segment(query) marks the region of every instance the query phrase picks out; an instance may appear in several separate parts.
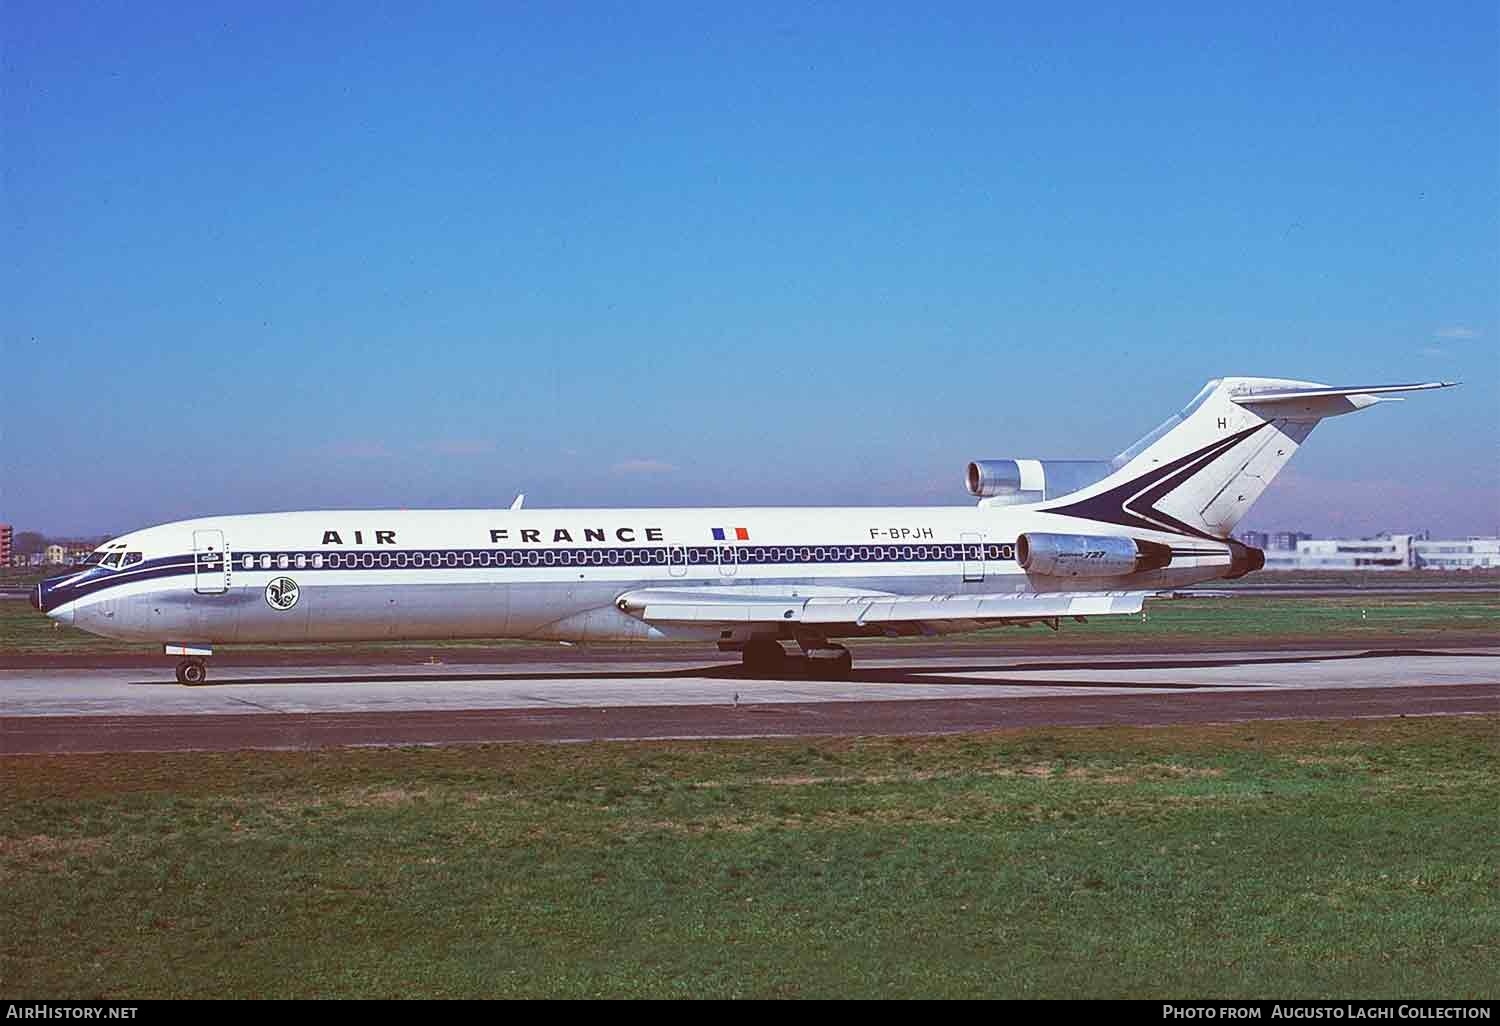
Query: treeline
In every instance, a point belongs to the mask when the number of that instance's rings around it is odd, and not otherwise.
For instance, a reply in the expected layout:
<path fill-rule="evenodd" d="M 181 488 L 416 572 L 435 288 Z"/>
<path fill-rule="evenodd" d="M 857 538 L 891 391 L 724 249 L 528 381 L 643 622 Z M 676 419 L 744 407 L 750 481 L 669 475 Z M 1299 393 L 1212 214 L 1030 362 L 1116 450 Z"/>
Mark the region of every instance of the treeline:
<path fill-rule="evenodd" d="M 49 537 L 34 531 L 21 531 L 14 534 L 12 549 L 14 553 L 23 555 L 42 554 L 48 545 L 61 545 L 67 548 L 87 547 L 91 550 L 106 540 L 109 536 L 87 537 Z"/>

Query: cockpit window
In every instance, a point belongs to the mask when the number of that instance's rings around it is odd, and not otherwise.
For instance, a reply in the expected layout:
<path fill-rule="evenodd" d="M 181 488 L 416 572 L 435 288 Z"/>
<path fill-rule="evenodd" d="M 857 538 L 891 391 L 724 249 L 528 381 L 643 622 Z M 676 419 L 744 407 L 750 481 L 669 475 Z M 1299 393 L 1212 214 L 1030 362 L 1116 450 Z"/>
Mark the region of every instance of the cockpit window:
<path fill-rule="evenodd" d="M 84 561 L 84 565 L 89 566 L 100 565 L 107 554 L 103 549 L 89 554 Z"/>
<path fill-rule="evenodd" d="M 132 551 L 126 553 L 123 561 L 121 565 L 127 567 L 139 563 L 143 560 L 143 554 L 138 551 Z"/>
<path fill-rule="evenodd" d="M 118 568 L 125 553 L 117 550 L 106 554 L 101 561 L 101 565 L 110 568 Z"/>

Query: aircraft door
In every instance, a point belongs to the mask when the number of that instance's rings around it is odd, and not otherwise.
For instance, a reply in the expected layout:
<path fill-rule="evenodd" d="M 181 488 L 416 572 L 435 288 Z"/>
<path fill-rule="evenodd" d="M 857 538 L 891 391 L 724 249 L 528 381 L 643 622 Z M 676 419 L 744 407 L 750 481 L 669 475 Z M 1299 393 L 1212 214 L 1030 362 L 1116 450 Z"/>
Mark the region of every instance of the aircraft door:
<path fill-rule="evenodd" d="M 985 573 L 984 548 L 981 534 L 974 532 L 962 532 L 961 536 L 962 562 L 962 581 L 967 582 L 983 582 Z"/>
<path fill-rule="evenodd" d="M 717 546 L 719 573 L 724 577 L 732 577 L 736 575 L 738 563 L 738 546 L 724 544 Z"/>
<path fill-rule="evenodd" d="M 686 575 L 687 569 L 687 549 L 682 546 L 669 546 L 666 551 L 667 570 L 671 577 L 682 577 Z"/>
<path fill-rule="evenodd" d="M 193 537 L 195 580 L 195 592 L 199 594 L 220 594 L 228 590 L 231 562 L 224 541 L 223 532 L 219 530 L 194 530 Z"/>

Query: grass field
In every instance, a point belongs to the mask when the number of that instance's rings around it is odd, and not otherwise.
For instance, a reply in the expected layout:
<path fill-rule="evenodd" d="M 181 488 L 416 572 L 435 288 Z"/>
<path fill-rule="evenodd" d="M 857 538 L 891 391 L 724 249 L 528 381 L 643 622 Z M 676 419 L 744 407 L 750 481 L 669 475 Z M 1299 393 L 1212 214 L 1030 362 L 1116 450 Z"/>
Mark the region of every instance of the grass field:
<path fill-rule="evenodd" d="M 1029 645 L 1055 643 L 1060 651 L 1086 650 L 1092 646 L 1153 645 L 1178 642 L 1221 645 L 1345 641 L 1355 644 L 1415 644 L 1449 641 L 1500 642 L 1500 591 L 1400 596 L 1283 597 L 1251 595 L 1154 601 L 1147 604 L 1147 616 L 1097 617 L 1084 624 L 1065 622 L 1057 636 L 1041 627 L 999 629 L 952 637 L 950 644 L 1023 642 Z M 0 600 L 0 654 L 91 653 L 158 653 L 158 645 L 126 643 L 99 638 L 49 620 L 21 600 Z M 448 647 L 491 648 L 501 644 L 491 640 L 378 646 L 386 649 Z M 225 651 L 253 651 L 257 649 L 325 651 L 334 646 L 276 646 L 228 646 Z"/>
<path fill-rule="evenodd" d="M 1153 729 L 1061 730 L 914 740 L 615 745 L 0 758 L 6 800 L 0 808 L 0 993 L 15 996 L 1052 996 L 1495 997 L 1500 994 L 1499 719 L 1446 718 Z"/>

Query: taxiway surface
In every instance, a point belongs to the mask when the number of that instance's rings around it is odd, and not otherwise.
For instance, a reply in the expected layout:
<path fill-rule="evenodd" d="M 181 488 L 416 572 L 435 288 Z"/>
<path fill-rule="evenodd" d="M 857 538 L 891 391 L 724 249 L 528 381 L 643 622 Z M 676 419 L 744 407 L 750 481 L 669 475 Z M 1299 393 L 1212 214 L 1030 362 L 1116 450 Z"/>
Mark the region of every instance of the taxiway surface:
<path fill-rule="evenodd" d="M 634 655 L 452 666 L 219 666 L 206 685 L 188 688 L 171 681 L 170 671 L 133 668 L 0 671 L 0 753 L 184 750 L 619 739 L 944 733 L 1048 725 L 1160 724 L 1268 719 L 1500 713 L 1500 647 L 1446 651 L 1369 650 L 1060 657 L 966 651 L 953 657 L 862 659 L 847 682 L 748 678 L 734 661 L 653 660 Z"/>

